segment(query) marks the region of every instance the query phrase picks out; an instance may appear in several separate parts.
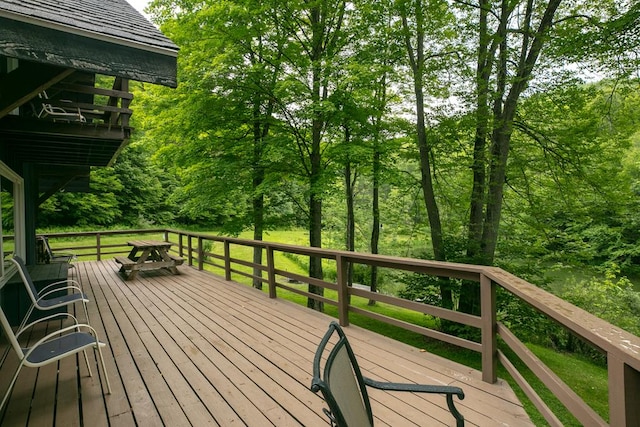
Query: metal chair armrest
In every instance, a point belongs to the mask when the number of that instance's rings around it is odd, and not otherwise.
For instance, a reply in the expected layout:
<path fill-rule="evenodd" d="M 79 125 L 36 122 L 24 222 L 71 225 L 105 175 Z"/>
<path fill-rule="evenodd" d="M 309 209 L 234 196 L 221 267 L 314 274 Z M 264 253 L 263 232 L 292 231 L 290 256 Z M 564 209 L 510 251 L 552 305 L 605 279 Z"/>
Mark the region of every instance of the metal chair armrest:
<path fill-rule="evenodd" d="M 74 325 L 79 325 L 79 321 L 73 314 L 67 313 L 61 312 L 63 313 L 57 313 L 43 317 L 32 322 L 26 325 L 16 332 L 15 336 L 17 338 L 26 330 L 40 323 L 48 321 L 53 319 L 57 317 L 68 317 L 73 319 Z"/>
<path fill-rule="evenodd" d="M 78 293 L 82 295 L 83 299 L 86 299 L 88 302 L 88 299 L 81 289 L 76 286 L 67 286 L 59 288 L 50 290 L 50 291 L 44 293 L 44 294 L 40 293 L 38 298 L 37 300 L 38 302 L 44 299 L 49 295 L 57 292 L 62 291 L 73 290 L 72 294 L 74 294 Z"/>
<path fill-rule="evenodd" d="M 40 290 L 39 293 L 40 294 L 49 288 L 64 283 L 70 284 L 67 286 L 74 286 L 82 290 L 82 286 L 81 283 L 73 279 L 67 279 L 63 280 L 51 283 Z"/>
<path fill-rule="evenodd" d="M 374 388 L 389 391 L 403 391 L 423 393 L 436 393 L 457 395 L 460 400 L 464 399 L 464 393 L 462 389 L 458 387 L 452 386 L 425 385 L 421 384 L 403 383 L 385 382 L 377 381 L 367 377 L 363 377 L 366 385 Z"/>
<path fill-rule="evenodd" d="M 389 391 L 401 391 L 421 393 L 425 393 L 444 394 L 446 397 L 447 405 L 450 411 L 456 420 L 457 427 L 464 427 L 464 418 L 454 405 L 453 399 L 453 395 L 456 395 L 460 400 L 464 400 L 464 393 L 461 388 L 453 386 L 447 386 L 429 385 L 405 383 L 381 382 L 363 376 L 363 379 L 366 385 L 378 389 Z"/>

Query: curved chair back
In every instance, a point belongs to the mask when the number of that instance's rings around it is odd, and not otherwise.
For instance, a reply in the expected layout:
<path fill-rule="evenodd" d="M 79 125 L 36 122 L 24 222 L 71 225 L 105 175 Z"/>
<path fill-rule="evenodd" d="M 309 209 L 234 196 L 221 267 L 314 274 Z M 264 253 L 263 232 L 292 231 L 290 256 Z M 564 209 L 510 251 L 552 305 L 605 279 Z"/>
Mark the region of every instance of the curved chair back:
<path fill-rule="evenodd" d="M 341 427 L 358 426 L 358 427 L 373 426 L 373 417 L 365 382 L 352 349 L 343 331 L 337 323 L 332 322 L 319 345 L 314 358 L 313 371 L 313 377 L 311 389 L 315 392 L 320 391 L 329 407 L 329 416 L 333 425 Z M 323 370 L 321 366 L 323 355 L 328 352 Z M 333 344 L 329 344 L 335 334 L 337 341 Z"/>
<path fill-rule="evenodd" d="M 37 305 L 38 301 L 38 295 L 39 293 L 28 271 L 24 260 L 20 257 L 16 255 L 11 259 L 18 268 L 18 271 L 21 277 L 23 282 L 26 286 L 29 296 L 32 302 L 32 304 Z"/>

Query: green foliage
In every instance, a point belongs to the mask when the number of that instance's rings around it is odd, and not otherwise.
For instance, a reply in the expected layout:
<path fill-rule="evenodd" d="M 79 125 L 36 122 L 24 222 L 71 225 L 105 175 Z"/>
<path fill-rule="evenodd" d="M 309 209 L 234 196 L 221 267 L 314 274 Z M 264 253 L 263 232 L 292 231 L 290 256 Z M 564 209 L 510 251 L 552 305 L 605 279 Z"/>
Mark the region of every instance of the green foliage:
<path fill-rule="evenodd" d="M 106 226 L 118 223 L 121 216 L 116 193 L 122 190 L 123 186 L 119 177 L 115 175 L 112 168 L 98 168 L 92 171 L 90 179 L 90 193 L 58 193 L 41 206 L 38 217 L 38 228 L 49 227 L 53 225 L 66 226 Z"/>
<path fill-rule="evenodd" d="M 175 205 L 170 203 L 170 196 L 176 188 L 177 182 L 172 176 L 166 174 L 150 161 L 150 156 L 147 150 L 139 144 L 131 144 L 123 151 L 114 165 L 113 171 L 120 179 L 122 186 L 117 193 L 118 202 L 121 213 L 119 222 L 139 227 L 169 224 L 174 220 Z"/>
<path fill-rule="evenodd" d="M 121 152 L 113 167 L 94 168 L 90 175 L 90 191 L 86 193 L 58 193 L 41 205 L 38 216 L 38 227 L 71 226 L 87 227 L 94 226 L 109 227 L 119 223 L 130 227 L 140 227 L 170 223 L 174 217 L 175 206 L 167 202 L 170 193 L 175 186 L 175 181 L 163 171 L 152 165 L 149 160 L 149 154 L 138 145 L 131 145 Z"/>
<path fill-rule="evenodd" d="M 618 277 L 619 272 L 614 265 L 607 269 L 603 278 L 594 278 L 584 281 L 567 282 L 558 292 L 558 296 L 585 310 L 590 313 L 634 334 L 640 337 L 640 292 L 635 291 L 631 282 L 625 277 Z"/>
<path fill-rule="evenodd" d="M 14 221 L 13 202 L 13 198 L 10 193 L 3 191 L 0 194 L 0 202 L 2 217 L 2 229 L 8 231 L 13 230 Z"/>
<path fill-rule="evenodd" d="M 604 82 L 598 85 L 582 86 L 569 85 L 560 89 L 535 95 L 523 102 L 520 111 L 521 118 L 517 123 L 519 131 L 513 137 L 518 143 L 513 150 L 508 172 L 510 189 L 506 194 L 504 219 L 502 227 L 499 254 L 507 258 L 514 253 L 518 259 L 522 254 L 575 264 L 601 264 L 615 261 L 626 274 L 633 273 L 638 262 L 637 249 L 638 198 L 634 190 L 636 148 L 631 143 L 639 118 L 637 106 L 639 100 L 636 92 L 629 90 L 624 83 L 616 89 Z"/>
<path fill-rule="evenodd" d="M 441 286 L 446 286 L 454 292 L 454 300 L 458 301 L 462 283 L 460 280 L 445 279 L 429 275 L 413 273 L 405 273 L 400 276 L 398 280 L 406 286 L 398 293 L 401 298 L 432 305 L 439 307 L 443 307 L 441 293 Z"/>

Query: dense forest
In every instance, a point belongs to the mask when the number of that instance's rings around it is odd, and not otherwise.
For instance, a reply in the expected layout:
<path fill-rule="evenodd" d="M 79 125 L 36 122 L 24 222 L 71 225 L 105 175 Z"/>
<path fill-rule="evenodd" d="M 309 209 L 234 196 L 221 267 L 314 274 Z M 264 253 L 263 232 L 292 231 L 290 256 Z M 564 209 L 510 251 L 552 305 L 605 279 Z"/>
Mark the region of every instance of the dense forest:
<path fill-rule="evenodd" d="M 153 0 L 148 10 L 154 22 L 180 47 L 178 89 L 133 83 L 135 136 L 113 167 L 93 170 L 91 194 L 58 193 L 41 208 L 38 226 L 123 227 L 173 224 L 231 234 L 252 229 L 254 239 L 263 239 L 269 229 L 308 229 L 308 245 L 452 261 L 499 265 L 544 287 L 549 278 L 544 273 L 559 266 L 587 267 L 598 276 L 554 289 L 558 294 L 599 314 L 639 334 L 640 298 L 629 280 L 640 275 L 640 3 L 623 0 L 415 0 L 371 1 L 307 0 L 281 1 Z M 435 288 L 439 304 L 469 312 L 478 312 L 478 292 L 458 293 L 455 284 L 444 282 L 417 284 L 409 278 L 406 292 L 411 298 Z M 384 281 L 376 271 L 352 272 L 355 280 L 380 288 Z M 321 260 L 309 260 L 310 277 L 323 277 Z"/>

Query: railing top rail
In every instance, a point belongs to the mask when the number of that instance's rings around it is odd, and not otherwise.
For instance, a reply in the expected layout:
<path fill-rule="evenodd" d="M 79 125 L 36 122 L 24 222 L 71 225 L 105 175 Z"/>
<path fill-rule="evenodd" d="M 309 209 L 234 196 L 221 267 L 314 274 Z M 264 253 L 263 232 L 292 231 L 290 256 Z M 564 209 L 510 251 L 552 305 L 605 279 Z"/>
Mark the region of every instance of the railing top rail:
<path fill-rule="evenodd" d="M 266 248 L 306 255 L 314 255 L 329 259 L 335 259 L 339 256 L 354 262 L 401 269 L 477 281 L 484 275 L 505 289 L 607 353 L 613 354 L 635 369 L 640 371 L 640 338 L 609 323 L 510 273 L 497 267 L 446 262 L 336 250 L 307 247 L 263 241 L 258 242 L 253 240 L 193 233 L 193 235 L 222 242 L 226 241 L 242 245 Z M 173 230 L 167 230 L 176 233 L 186 233 Z"/>
<path fill-rule="evenodd" d="M 171 231 L 164 228 L 156 228 L 154 229 L 146 229 L 124 230 L 107 230 L 97 231 L 75 232 L 44 233 L 38 233 L 38 235 L 45 235 L 49 237 L 78 237 L 98 235 L 122 235 L 129 234 L 162 233 L 166 231 Z"/>
<path fill-rule="evenodd" d="M 173 233 L 187 235 L 222 242 L 228 242 L 244 246 L 268 248 L 280 251 L 305 255 L 318 256 L 328 259 L 336 259 L 339 255 L 344 259 L 359 263 L 375 265 L 381 267 L 398 268 L 418 272 L 437 274 L 446 274 L 451 277 L 479 281 L 480 276 L 486 268 L 486 266 L 410 258 L 384 255 L 354 252 L 349 251 L 310 247 L 288 244 L 229 237 L 215 236 L 203 233 L 187 233 L 175 230 L 166 230 Z"/>
<path fill-rule="evenodd" d="M 485 273 L 491 280 L 567 328 L 608 354 L 613 354 L 640 372 L 640 338 L 599 318 L 588 312 L 502 269 L 495 267 L 485 267 Z"/>
<path fill-rule="evenodd" d="M 481 276 L 485 276 L 506 290 L 510 292 L 608 354 L 613 354 L 628 365 L 640 372 L 640 338 L 613 325 L 508 272 L 496 267 L 427 260 L 308 247 L 264 241 L 257 241 L 232 237 L 223 237 L 202 233 L 188 232 L 165 228 L 154 229 L 120 230 L 62 233 L 46 233 L 51 237 L 72 237 L 94 235 L 118 235 L 148 233 L 171 233 L 221 242 L 225 242 L 310 256 L 318 256 L 328 259 L 336 259 L 340 257 L 354 262 L 444 276 L 479 281 Z"/>

